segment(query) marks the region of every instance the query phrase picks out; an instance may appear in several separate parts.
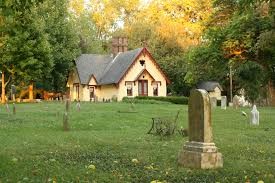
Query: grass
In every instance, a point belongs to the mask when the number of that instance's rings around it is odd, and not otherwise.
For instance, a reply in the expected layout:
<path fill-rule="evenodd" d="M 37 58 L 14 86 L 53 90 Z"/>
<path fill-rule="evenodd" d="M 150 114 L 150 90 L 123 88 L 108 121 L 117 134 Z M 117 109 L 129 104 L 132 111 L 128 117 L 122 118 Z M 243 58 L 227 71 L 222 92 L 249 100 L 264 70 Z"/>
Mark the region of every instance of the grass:
<path fill-rule="evenodd" d="M 187 106 L 170 104 L 135 104 L 135 113 L 121 113 L 117 111 L 127 111 L 131 106 L 126 103 L 100 103 L 96 104 L 82 103 L 80 113 L 76 108 L 76 103 L 72 103 L 69 116 L 70 132 L 62 132 L 62 118 L 65 108 L 65 104 L 53 102 L 44 102 L 33 104 L 17 104 L 17 114 L 8 116 L 4 106 L 0 106 L 0 182 L 113 182 L 135 182 L 144 183 L 156 180 L 164 182 L 244 182 L 248 181 L 252 183 L 261 180 L 265 182 L 275 182 L 275 108 L 259 108 L 260 114 L 260 126 L 249 126 L 247 118 L 241 115 L 242 110 L 248 113 L 250 109 L 246 108 L 235 110 L 230 108 L 226 111 L 216 108 L 212 114 L 214 140 L 224 159 L 224 168 L 215 170 L 195 170 L 181 167 L 177 165 L 177 155 L 183 144 L 188 139 L 176 134 L 170 137 L 162 137 L 145 134 L 151 126 L 151 118 L 158 116 L 169 116 L 174 117 L 178 109 L 182 109 L 179 117 L 180 126 L 187 127 Z M 133 163 L 131 159 L 137 159 L 139 163 Z M 94 169 L 89 165 L 95 165 Z"/>

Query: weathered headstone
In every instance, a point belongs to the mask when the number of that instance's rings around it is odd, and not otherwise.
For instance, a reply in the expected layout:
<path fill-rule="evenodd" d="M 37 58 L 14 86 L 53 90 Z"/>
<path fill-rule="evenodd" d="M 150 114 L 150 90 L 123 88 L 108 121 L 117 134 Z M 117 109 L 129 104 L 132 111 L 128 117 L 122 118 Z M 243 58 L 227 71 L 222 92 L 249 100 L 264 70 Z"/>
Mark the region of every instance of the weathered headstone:
<path fill-rule="evenodd" d="M 223 166 L 222 154 L 217 152 L 217 148 L 213 142 L 211 122 L 211 114 L 210 99 L 208 94 L 206 90 L 195 89 L 197 90 L 192 90 L 189 99 L 188 111 L 189 119 L 188 133 L 189 137 L 189 141 L 185 143 L 185 144 L 179 154 L 178 161 L 179 164 L 184 166 L 184 167 L 205 169 L 218 168 Z"/>
<path fill-rule="evenodd" d="M 239 107 L 239 98 L 236 94 L 233 98 L 233 108 L 236 109 Z"/>
<path fill-rule="evenodd" d="M 66 103 L 65 112 L 63 116 L 63 130 L 65 131 L 69 131 L 69 124 L 68 119 L 69 105 L 69 101 L 67 98 Z"/>
<path fill-rule="evenodd" d="M 253 108 L 251 112 L 251 119 L 250 123 L 253 125 L 259 125 L 259 112 L 256 107 L 256 105 L 253 105 Z"/>
<path fill-rule="evenodd" d="M 5 104 L 7 113 L 10 114 L 10 109 L 8 103 Z"/>
<path fill-rule="evenodd" d="M 14 102 L 13 104 L 13 115 L 17 114 L 16 113 L 16 107 Z"/>
<path fill-rule="evenodd" d="M 217 98 L 216 97 L 212 97 L 210 98 L 211 106 L 212 108 L 216 108 L 217 106 Z"/>
<path fill-rule="evenodd" d="M 78 101 L 76 105 L 77 110 L 80 111 L 81 107 L 80 101 Z"/>
<path fill-rule="evenodd" d="M 221 96 L 221 109 L 222 109 L 226 110 L 227 104 L 227 97 L 225 96 Z"/>

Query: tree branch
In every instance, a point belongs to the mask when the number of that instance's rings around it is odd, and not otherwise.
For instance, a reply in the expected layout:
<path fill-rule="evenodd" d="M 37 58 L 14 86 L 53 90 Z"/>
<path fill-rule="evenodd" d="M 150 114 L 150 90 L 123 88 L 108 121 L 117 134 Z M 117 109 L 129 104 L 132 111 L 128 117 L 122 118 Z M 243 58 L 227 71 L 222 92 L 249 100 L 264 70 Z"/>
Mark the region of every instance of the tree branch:
<path fill-rule="evenodd" d="M 11 76 L 10 75 L 8 80 L 4 85 L 5 88 L 11 80 Z"/>

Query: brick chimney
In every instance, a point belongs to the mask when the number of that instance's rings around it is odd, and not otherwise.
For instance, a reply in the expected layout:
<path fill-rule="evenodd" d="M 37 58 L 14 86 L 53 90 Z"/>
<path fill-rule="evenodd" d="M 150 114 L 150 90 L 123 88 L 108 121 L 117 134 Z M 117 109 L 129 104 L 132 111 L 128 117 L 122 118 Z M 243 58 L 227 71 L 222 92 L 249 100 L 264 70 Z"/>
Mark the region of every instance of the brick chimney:
<path fill-rule="evenodd" d="M 128 41 L 127 37 L 113 37 L 112 40 L 112 53 L 114 57 L 120 52 L 124 52 L 128 50 Z"/>

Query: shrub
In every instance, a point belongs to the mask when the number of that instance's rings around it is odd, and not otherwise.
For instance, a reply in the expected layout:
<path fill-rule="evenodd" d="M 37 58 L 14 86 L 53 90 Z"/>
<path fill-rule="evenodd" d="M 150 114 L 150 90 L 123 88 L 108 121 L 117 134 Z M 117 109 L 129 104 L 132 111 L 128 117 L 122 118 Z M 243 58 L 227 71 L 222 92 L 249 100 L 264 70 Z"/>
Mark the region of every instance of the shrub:
<path fill-rule="evenodd" d="M 188 104 L 188 97 L 180 96 L 172 96 L 162 97 L 158 97 L 142 96 L 139 96 L 135 97 L 135 99 L 144 100 L 154 100 L 168 102 L 176 104 Z"/>
<path fill-rule="evenodd" d="M 160 101 L 148 99 L 147 100 L 139 99 L 135 98 L 123 97 L 122 102 L 129 103 L 134 103 L 149 104 L 167 104 L 168 102 L 168 104 L 171 102 L 164 101 Z"/>

